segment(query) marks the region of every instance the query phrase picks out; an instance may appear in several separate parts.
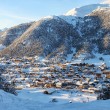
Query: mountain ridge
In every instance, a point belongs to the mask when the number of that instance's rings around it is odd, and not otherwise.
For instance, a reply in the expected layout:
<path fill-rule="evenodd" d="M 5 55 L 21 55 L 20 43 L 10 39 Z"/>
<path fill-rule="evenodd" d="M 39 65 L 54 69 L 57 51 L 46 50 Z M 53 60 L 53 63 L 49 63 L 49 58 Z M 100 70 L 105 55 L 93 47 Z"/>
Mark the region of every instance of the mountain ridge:
<path fill-rule="evenodd" d="M 68 11 L 65 15 L 68 15 L 66 16 L 70 15 L 74 16 L 83 17 L 87 15 L 92 12 L 92 11 L 98 9 L 96 8 L 104 7 L 102 8 L 109 7 L 110 9 L 110 5 L 108 4 L 89 4 L 91 5 L 81 6 L 83 7 L 73 8 L 73 9 Z"/>
<path fill-rule="evenodd" d="M 110 54 L 109 47 L 110 49 L 109 43 L 109 39 L 110 27 L 108 23 L 109 22 L 109 18 L 110 8 L 106 7 L 107 8 L 96 8 L 98 9 L 92 11 L 91 13 L 84 17 L 78 17 L 69 15 L 69 16 L 65 15 L 59 16 L 51 16 L 40 19 L 42 20 L 31 22 L 32 23 L 22 24 L 17 26 L 9 29 L 3 32 L 0 36 L 0 41 L 1 45 L 6 46 L 0 53 L 0 56 L 9 56 L 13 57 L 20 56 L 18 57 L 27 56 L 41 56 L 49 58 L 59 57 L 57 58 L 65 59 L 67 55 L 72 53 L 72 49 L 73 47 L 76 51 L 72 54 L 74 58 L 77 54 L 85 53 L 83 52 L 91 53 L 91 56 L 93 51 L 95 51 L 99 53 Z M 11 38 L 12 40 L 9 39 Z"/>

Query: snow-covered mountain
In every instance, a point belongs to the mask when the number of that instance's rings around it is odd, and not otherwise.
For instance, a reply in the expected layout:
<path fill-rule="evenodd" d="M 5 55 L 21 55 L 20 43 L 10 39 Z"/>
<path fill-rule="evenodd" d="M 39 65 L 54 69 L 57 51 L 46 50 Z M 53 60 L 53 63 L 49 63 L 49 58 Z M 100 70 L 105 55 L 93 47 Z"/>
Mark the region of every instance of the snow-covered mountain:
<path fill-rule="evenodd" d="M 109 26 L 110 18 L 110 10 L 109 5 L 105 4 L 92 4 L 94 5 L 90 5 L 82 7 L 77 9 L 77 13 L 81 12 L 82 13 L 84 17 L 81 17 L 80 14 L 76 14 L 78 15 L 76 17 L 73 13 L 72 15 L 52 16 L 46 17 L 34 22 L 22 24 L 11 28 L 7 30 L 0 33 L 0 45 L 5 48 L 1 48 L 4 49 L 0 51 L 0 55 L 2 56 L 6 55 L 11 56 L 36 56 L 34 55 L 41 56 L 50 58 L 55 57 L 64 58 L 69 55 L 71 55 L 71 59 L 73 56 L 75 57 L 85 52 L 91 54 L 93 57 L 92 53 L 95 52 L 107 54 L 110 54 L 110 43 L 109 39 L 110 35 L 110 24 Z"/>
<path fill-rule="evenodd" d="M 77 8 L 75 8 L 69 11 L 64 15 L 68 16 L 72 15 L 71 16 L 83 17 L 87 15 L 93 11 L 94 10 L 98 8 L 104 7 L 102 8 L 106 7 L 110 7 L 110 5 L 108 4 L 90 4 L 92 5 L 88 5 Z"/>
<path fill-rule="evenodd" d="M 110 4 L 110 0 L 102 0 L 102 4 Z"/>
<path fill-rule="evenodd" d="M 57 51 L 63 52 L 65 50 L 69 51 L 72 44 L 72 40 L 70 39 L 74 39 L 74 41 L 76 37 L 78 38 L 79 36 L 77 32 L 72 25 L 68 23 L 62 19 L 58 17 L 54 17 L 52 18 L 42 19 L 31 24 L 31 25 L 28 29 L 23 32 L 22 28 L 20 32 L 19 31 L 17 32 L 21 34 L 18 36 L 17 36 L 14 35 L 19 35 L 16 33 L 11 34 L 7 33 L 7 38 L 9 38 L 13 35 L 15 36 L 14 38 L 13 36 L 13 42 L 5 49 L 1 52 L 2 54 L 17 55 L 17 56 L 26 55 L 30 56 L 37 55 L 41 55 L 46 56 L 50 54 L 54 54 L 59 52 Z M 6 39 L 6 38 L 5 36 L 5 40 L 1 43 L 8 42 Z M 12 30 L 9 32 L 12 33 Z M 15 37 L 17 38 L 15 40 Z M 21 33 L 22 32 L 24 33 Z"/>

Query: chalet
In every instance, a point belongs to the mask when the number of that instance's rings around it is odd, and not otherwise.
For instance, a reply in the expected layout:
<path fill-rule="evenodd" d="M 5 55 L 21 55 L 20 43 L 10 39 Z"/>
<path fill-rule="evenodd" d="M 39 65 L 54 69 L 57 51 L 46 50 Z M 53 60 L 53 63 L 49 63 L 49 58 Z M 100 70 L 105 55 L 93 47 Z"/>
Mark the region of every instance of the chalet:
<path fill-rule="evenodd" d="M 82 92 L 90 93 L 94 93 L 94 90 L 82 89 Z"/>
<path fill-rule="evenodd" d="M 51 83 L 47 83 L 49 84 L 45 84 L 44 87 L 47 88 L 51 88 L 55 86 Z"/>
<path fill-rule="evenodd" d="M 69 74 L 71 73 L 67 74 L 67 75 L 69 78 L 74 76 L 72 75 L 74 74 Z"/>
<path fill-rule="evenodd" d="M 43 87 L 45 84 L 45 82 L 43 81 L 36 81 L 36 85 L 39 86 Z"/>
<path fill-rule="evenodd" d="M 95 72 L 96 78 L 101 78 L 102 76 L 102 71 L 99 69 L 98 68 Z"/>
<path fill-rule="evenodd" d="M 67 83 L 61 82 L 57 82 L 56 85 L 57 89 L 58 88 L 66 87 L 67 85 Z"/>
<path fill-rule="evenodd" d="M 104 69 L 103 74 L 105 74 L 107 79 L 110 79 L 110 70 L 105 70 Z"/>
<path fill-rule="evenodd" d="M 38 67 L 34 67 L 30 69 L 32 70 L 30 71 L 37 72 L 39 71 Z"/>
<path fill-rule="evenodd" d="M 96 77 L 97 78 L 101 78 L 102 74 L 100 73 L 95 73 Z"/>
<path fill-rule="evenodd" d="M 22 61 L 22 59 L 21 59 L 17 58 L 19 59 L 13 59 L 13 62 L 16 63 L 21 63 Z"/>
<path fill-rule="evenodd" d="M 23 89 L 23 85 L 20 85 L 20 84 L 14 87 L 16 88 L 14 89 L 18 90 L 22 90 Z"/>
<path fill-rule="evenodd" d="M 62 68 L 64 69 L 68 66 L 65 64 L 61 65 Z"/>

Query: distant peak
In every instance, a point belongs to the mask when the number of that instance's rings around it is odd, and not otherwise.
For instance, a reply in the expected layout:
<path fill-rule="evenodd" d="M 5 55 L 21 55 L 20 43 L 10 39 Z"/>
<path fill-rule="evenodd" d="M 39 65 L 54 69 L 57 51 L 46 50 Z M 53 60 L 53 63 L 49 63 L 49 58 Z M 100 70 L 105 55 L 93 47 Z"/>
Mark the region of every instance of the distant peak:
<path fill-rule="evenodd" d="M 110 4 L 110 0 L 102 0 L 104 1 L 100 4 Z"/>
<path fill-rule="evenodd" d="M 58 19 L 58 16 L 47 16 L 40 19 L 43 20 L 47 20 L 50 19 L 48 20 L 53 19 Z"/>
<path fill-rule="evenodd" d="M 108 4 L 90 4 L 92 5 L 88 5 L 77 8 L 74 8 L 66 13 L 65 15 L 67 16 L 70 15 L 74 16 L 83 17 L 89 14 L 93 11 L 97 9 L 97 8 L 106 7 L 110 7 L 110 5 Z"/>

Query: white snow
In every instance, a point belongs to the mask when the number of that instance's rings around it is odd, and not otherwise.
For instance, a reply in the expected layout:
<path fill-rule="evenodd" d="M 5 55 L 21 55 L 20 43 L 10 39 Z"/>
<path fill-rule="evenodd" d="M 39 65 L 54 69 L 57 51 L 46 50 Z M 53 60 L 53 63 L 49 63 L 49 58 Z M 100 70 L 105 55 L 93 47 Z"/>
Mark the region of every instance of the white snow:
<path fill-rule="evenodd" d="M 44 89 L 26 89 L 18 91 L 18 96 L 15 96 L 11 94 L 5 92 L 1 90 L 0 91 L 0 110 L 57 110 L 76 110 L 110 110 L 110 105 L 109 107 L 110 100 L 102 101 L 96 101 L 96 96 L 91 94 L 84 94 L 75 92 L 71 93 L 72 92 L 62 90 L 58 90 L 54 93 L 51 95 L 49 95 L 43 94 Z M 55 98 L 57 102 L 52 102 L 52 98 L 53 99 Z M 73 103 L 68 103 L 71 102 Z"/>
<path fill-rule="evenodd" d="M 59 17 L 68 22 L 68 23 L 74 25 L 72 26 L 76 26 L 77 21 L 78 19 L 74 16 L 69 15 L 71 16 L 67 15 L 69 16 L 67 16 L 64 15 L 60 16 Z"/>
<path fill-rule="evenodd" d="M 57 16 L 48 16 L 41 18 L 41 20 L 45 20 L 56 19 L 58 20 L 59 17 Z"/>
<path fill-rule="evenodd" d="M 103 0 L 102 4 L 110 4 L 110 0 Z"/>
<path fill-rule="evenodd" d="M 4 49 L 5 48 L 7 47 L 1 44 L 0 45 L 0 51 Z"/>
<path fill-rule="evenodd" d="M 72 53 L 67 55 L 67 56 L 66 60 L 69 61 L 71 61 L 73 57 L 73 55 L 76 51 L 76 49 L 72 47 L 71 49 Z"/>
<path fill-rule="evenodd" d="M 69 11 L 64 15 L 68 15 L 67 16 L 69 15 L 81 17 L 83 17 L 89 14 L 94 10 L 101 7 L 110 7 L 109 4 L 90 4 L 92 5 L 88 5 L 77 8 L 75 8 Z"/>
<path fill-rule="evenodd" d="M 78 57 L 76 59 L 75 57 L 72 61 L 72 63 L 76 64 L 83 63 L 84 63 L 85 60 L 83 60 L 87 57 L 88 53 L 83 53 L 76 56 Z"/>
<path fill-rule="evenodd" d="M 105 55 L 97 53 L 94 53 L 95 57 L 96 58 L 89 59 L 84 61 L 85 63 L 94 64 L 98 66 L 102 65 L 102 64 L 106 63 L 107 66 L 110 66 L 110 55 Z M 103 61 L 98 59 L 101 57 L 105 60 Z"/>
<path fill-rule="evenodd" d="M 72 54 L 68 54 L 66 60 L 69 61 L 70 61 L 75 64 L 83 63 L 94 64 L 97 66 L 102 66 L 100 65 L 106 64 L 109 68 L 110 64 L 110 55 L 106 55 L 97 53 L 93 53 L 93 55 L 96 57 L 92 58 L 88 58 L 87 60 L 87 58 L 89 55 L 89 53 L 83 53 L 78 55 L 77 58 L 72 58 L 73 56 L 73 52 Z M 101 56 L 104 60 L 100 60 Z"/>

